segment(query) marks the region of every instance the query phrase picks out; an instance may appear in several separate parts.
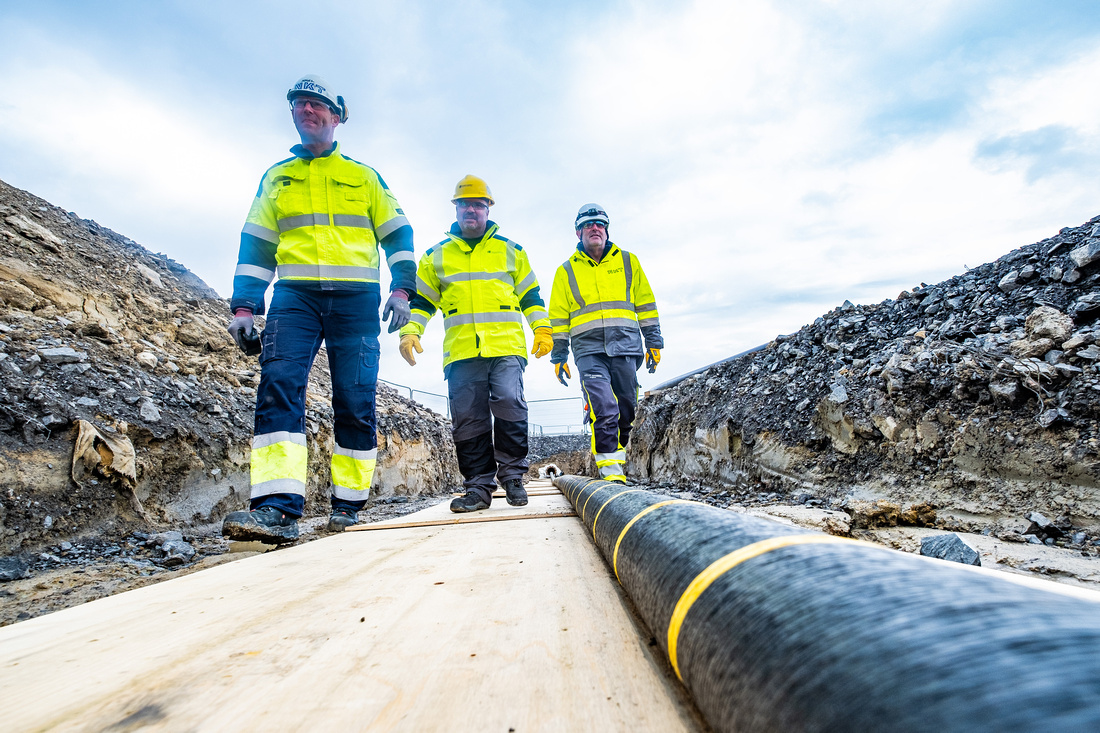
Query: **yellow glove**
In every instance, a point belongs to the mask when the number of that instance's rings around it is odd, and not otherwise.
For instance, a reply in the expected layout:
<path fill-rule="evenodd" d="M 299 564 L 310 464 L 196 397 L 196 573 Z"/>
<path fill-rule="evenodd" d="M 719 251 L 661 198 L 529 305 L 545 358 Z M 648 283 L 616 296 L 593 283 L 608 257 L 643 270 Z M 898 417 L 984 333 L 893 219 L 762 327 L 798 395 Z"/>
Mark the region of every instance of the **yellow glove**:
<path fill-rule="evenodd" d="M 654 373 L 657 365 L 659 364 L 661 356 L 660 353 L 660 349 L 652 348 L 647 350 L 646 357 L 646 366 L 649 373 Z"/>
<path fill-rule="evenodd" d="M 554 364 L 555 373 L 558 379 L 563 385 L 568 386 L 567 378 L 572 376 L 567 362 L 562 362 L 560 363 Z"/>
<path fill-rule="evenodd" d="M 399 352 L 406 362 L 411 366 L 415 366 L 416 362 L 413 352 L 419 353 L 423 353 L 419 337 L 415 334 L 409 334 L 402 335 L 399 346 Z"/>
<path fill-rule="evenodd" d="M 537 327 L 534 331 L 533 345 L 531 352 L 536 358 L 540 358 L 550 353 L 553 347 L 553 341 L 550 327 Z"/>

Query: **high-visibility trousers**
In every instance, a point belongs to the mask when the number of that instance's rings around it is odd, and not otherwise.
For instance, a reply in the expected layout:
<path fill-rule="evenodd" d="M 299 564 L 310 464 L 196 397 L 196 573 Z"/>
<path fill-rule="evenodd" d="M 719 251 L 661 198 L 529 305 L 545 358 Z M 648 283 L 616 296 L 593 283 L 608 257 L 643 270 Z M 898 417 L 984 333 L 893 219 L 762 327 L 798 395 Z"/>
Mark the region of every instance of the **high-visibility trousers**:
<path fill-rule="evenodd" d="M 528 469 L 528 408 L 524 396 L 523 376 L 526 363 L 520 356 L 480 357 L 451 362 L 445 369 L 450 403 L 453 435 L 460 471 L 464 478 L 463 490 L 476 492 L 485 502 L 490 503 L 495 486 L 494 477 L 502 484 L 509 479 L 522 478 Z"/>
<path fill-rule="evenodd" d="M 625 482 L 626 447 L 635 416 L 638 396 L 637 370 L 641 365 L 642 357 L 633 355 L 617 356 L 595 354 L 575 358 L 583 394 L 589 406 L 588 417 L 591 424 L 591 447 L 600 477 L 605 480 Z"/>
<path fill-rule="evenodd" d="M 262 338 L 261 379 L 258 390 L 251 458 L 251 509 L 272 505 L 291 516 L 300 517 L 304 510 L 308 457 L 305 426 L 305 405 L 308 376 L 322 340 L 326 347 L 332 384 L 332 405 L 334 416 L 335 447 L 331 460 L 331 503 L 334 508 L 361 509 L 367 501 L 376 463 L 377 447 L 375 404 L 380 345 L 379 292 L 355 292 L 311 291 L 277 283 Z"/>

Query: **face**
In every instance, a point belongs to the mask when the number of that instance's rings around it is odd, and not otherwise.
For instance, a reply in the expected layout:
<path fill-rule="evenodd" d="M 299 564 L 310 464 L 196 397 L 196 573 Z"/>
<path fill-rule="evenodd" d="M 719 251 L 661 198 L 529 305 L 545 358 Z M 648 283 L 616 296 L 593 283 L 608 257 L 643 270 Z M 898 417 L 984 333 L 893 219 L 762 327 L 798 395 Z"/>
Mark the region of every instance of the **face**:
<path fill-rule="evenodd" d="M 576 230 L 577 235 L 584 248 L 591 255 L 595 256 L 601 254 L 608 238 L 606 226 L 601 222 L 586 222 L 584 226 Z"/>
<path fill-rule="evenodd" d="M 300 96 L 294 99 L 291 104 L 292 118 L 304 144 L 317 143 L 331 144 L 336 126 L 339 124 L 339 118 L 326 103 L 314 97 Z"/>
<path fill-rule="evenodd" d="M 456 199 L 456 215 L 457 221 L 462 231 L 463 236 L 469 238 L 481 236 L 486 231 L 488 216 L 488 201 L 480 199 Z"/>

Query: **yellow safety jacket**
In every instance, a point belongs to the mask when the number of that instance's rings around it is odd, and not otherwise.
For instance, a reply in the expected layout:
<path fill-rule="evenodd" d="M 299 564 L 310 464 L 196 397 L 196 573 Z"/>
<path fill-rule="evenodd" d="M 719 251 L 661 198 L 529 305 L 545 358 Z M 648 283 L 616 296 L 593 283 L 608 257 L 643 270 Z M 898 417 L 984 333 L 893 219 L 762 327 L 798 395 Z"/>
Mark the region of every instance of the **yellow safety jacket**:
<path fill-rule="evenodd" d="M 592 354 L 605 354 L 609 356 L 644 355 L 643 334 L 646 348 L 664 348 L 655 298 L 638 258 L 608 240 L 603 258 L 598 263 L 578 244 L 577 250 L 556 272 L 550 302 L 550 320 L 555 345 L 551 357 L 552 363 L 566 362 L 571 345 L 574 358 Z"/>
<path fill-rule="evenodd" d="M 280 280 L 332 290 L 378 288 L 380 263 L 379 242 L 408 223 L 395 197 L 375 169 L 342 155 L 337 143 L 329 154 L 316 158 L 299 145 L 292 149 L 296 156 L 272 166 L 264 175 L 244 226 L 231 308 L 248 307 L 255 313 L 262 313 L 263 293 L 276 274 Z M 386 243 L 387 261 L 397 287 L 413 291 L 412 273 L 414 260 L 411 235 L 398 241 L 392 236 Z"/>
<path fill-rule="evenodd" d="M 544 302 L 540 297 L 538 281 L 521 246 L 496 233 L 498 226 L 490 221 L 482 238 L 472 245 L 461 238 L 461 229 L 454 223 L 446 239 L 426 251 L 419 261 L 416 280 L 418 293 L 411 301 L 411 321 L 400 332 L 422 335 L 428 322 L 438 308 L 444 315 L 444 367 L 454 361 L 476 357 L 519 356 L 527 361 L 526 341 L 522 323 L 525 317 L 531 329 L 550 326 Z"/>

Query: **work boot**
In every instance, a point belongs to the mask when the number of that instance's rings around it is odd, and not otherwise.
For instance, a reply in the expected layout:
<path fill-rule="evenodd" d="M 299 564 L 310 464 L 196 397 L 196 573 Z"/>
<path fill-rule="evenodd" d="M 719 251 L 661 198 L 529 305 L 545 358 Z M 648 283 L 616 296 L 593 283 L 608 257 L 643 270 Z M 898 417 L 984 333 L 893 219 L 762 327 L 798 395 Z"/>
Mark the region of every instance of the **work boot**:
<path fill-rule="evenodd" d="M 283 544 L 293 542 L 298 539 L 299 535 L 297 519 L 286 515 L 275 507 L 265 506 L 252 511 L 244 510 L 233 512 L 227 515 L 223 522 L 222 535 L 232 540 L 249 541 L 258 541 L 270 544 Z"/>
<path fill-rule="evenodd" d="M 454 498 L 450 504 L 450 511 L 457 513 L 471 512 L 486 509 L 490 506 L 477 492 L 472 491 L 468 491 L 464 496 Z"/>
<path fill-rule="evenodd" d="M 331 515 L 326 528 L 327 532 L 342 532 L 348 527 L 357 523 L 358 519 L 358 515 L 357 511 L 347 508 L 333 508 Z"/>
<path fill-rule="evenodd" d="M 516 478 L 504 481 L 503 486 L 506 496 L 507 503 L 512 506 L 525 506 L 528 502 L 528 497 L 521 478 Z"/>

